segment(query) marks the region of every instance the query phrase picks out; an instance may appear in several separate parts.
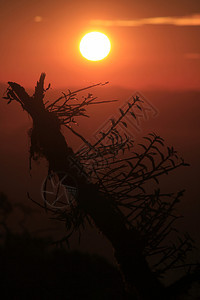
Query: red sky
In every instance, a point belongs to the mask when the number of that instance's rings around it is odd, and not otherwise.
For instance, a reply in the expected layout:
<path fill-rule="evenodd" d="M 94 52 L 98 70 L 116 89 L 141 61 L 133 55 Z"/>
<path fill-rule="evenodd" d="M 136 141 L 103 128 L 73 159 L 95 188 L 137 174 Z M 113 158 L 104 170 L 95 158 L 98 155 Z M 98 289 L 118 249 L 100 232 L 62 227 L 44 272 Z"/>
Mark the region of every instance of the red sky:
<path fill-rule="evenodd" d="M 74 86 L 83 86 L 101 81 L 109 81 L 112 86 L 118 85 L 122 87 L 137 89 L 168 89 L 172 90 L 199 89 L 200 85 L 200 4 L 199 0 L 149 1 L 145 0 L 135 1 L 81 1 L 77 0 L 71 1 L 58 0 L 54 1 L 42 1 L 9 0 L 0 2 L 0 59 L 1 63 L 0 82 L 15 81 L 27 86 L 33 86 L 40 73 L 44 70 L 47 74 L 47 81 L 51 82 L 54 88 Z M 104 60 L 99 62 L 89 62 L 80 55 L 78 47 L 81 38 L 85 33 L 94 30 L 99 30 L 108 35 L 112 44 L 111 54 Z"/>
<path fill-rule="evenodd" d="M 187 171 L 180 171 L 177 177 L 172 177 L 173 182 L 167 181 L 170 191 L 186 188 L 186 196 L 183 201 L 183 210 L 185 226 L 194 233 L 194 237 L 199 238 L 199 170 L 200 166 L 199 151 L 200 69 L 200 27 L 199 23 L 200 15 L 200 0 L 151 0 L 129 1 L 125 0 L 111 1 L 84 1 L 76 0 L 66 1 L 34 0 L 30 1 L 24 0 L 0 0 L 0 95 L 6 90 L 6 85 L 1 86 L 1 82 L 14 81 L 25 87 L 33 88 L 42 70 L 47 73 L 46 83 L 50 82 L 53 89 L 87 86 L 93 83 L 110 81 L 109 87 L 99 91 L 94 95 L 125 100 L 131 95 L 132 91 L 139 91 L 156 107 L 159 112 L 155 119 L 151 118 L 143 124 L 141 135 L 154 131 L 166 139 L 166 145 L 173 145 L 192 166 Z M 4 191 L 14 202 L 17 194 L 19 199 L 27 201 L 26 193 L 29 185 L 28 156 L 29 145 L 27 132 L 31 125 L 30 119 L 17 103 L 8 106 L 4 100 L 0 102 L 0 140 L 1 144 L 0 155 L 1 176 L 0 191 Z M 80 55 L 78 47 L 81 38 L 85 33 L 94 30 L 99 30 L 108 35 L 112 44 L 111 54 L 104 60 L 99 62 L 89 62 Z M 114 106 L 99 109 L 97 114 L 92 110 L 92 118 L 80 126 L 86 135 L 92 136 L 102 123 L 118 111 L 118 106 L 122 105 L 121 101 Z M 190 93 L 185 90 L 199 90 Z"/>

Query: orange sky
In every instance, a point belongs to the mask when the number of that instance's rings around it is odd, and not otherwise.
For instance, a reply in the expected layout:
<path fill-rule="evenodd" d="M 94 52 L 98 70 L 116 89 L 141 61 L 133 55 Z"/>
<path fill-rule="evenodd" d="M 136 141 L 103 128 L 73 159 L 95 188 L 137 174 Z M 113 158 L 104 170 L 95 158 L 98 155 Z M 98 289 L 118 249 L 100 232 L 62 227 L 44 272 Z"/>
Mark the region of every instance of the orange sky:
<path fill-rule="evenodd" d="M 53 90 L 48 91 L 47 97 L 59 87 L 59 95 L 66 88 L 87 86 L 93 83 L 109 81 L 110 85 L 100 88 L 93 94 L 104 99 L 117 99 L 121 101 L 105 106 L 100 106 L 96 115 L 96 107 L 92 107 L 90 120 L 85 119 L 78 129 L 83 131 L 85 136 L 91 138 L 104 122 L 119 113 L 119 107 L 132 95 L 132 91 L 139 91 L 158 110 L 158 115 L 143 122 L 139 134 L 143 135 L 153 131 L 165 138 L 167 145 L 174 146 L 191 166 L 186 170 L 182 169 L 165 181 L 169 192 L 186 188 L 186 194 L 180 211 L 185 217 L 181 226 L 185 226 L 187 232 L 191 232 L 200 245 L 199 232 L 199 176 L 200 162 L 199 157 L 200 141 L 199 136 L 200 120 L 199 116 L 200 106 L 200 27 L 199 23 L 200 7 L 200 0 L 123 0 L 113 1 L 106 0 L 100 1 L 90 0 L 30 0 L 0 0 L 0 96 L 6 89 L 7 85 L 1 85 L 1 82 L 14 81 L 33 89 L 42 71 L 47 73 L 46 84 L 51 83 Z M 16 102 L 9 105 L 4 99 L 0 103 L 0 160 L 1 172 L 0 191 L 5 192 L 14 203 L 17 197 L 21 201 L 27 201 L 27 192 L 32 188 L 36 193 L 40 192 L 40 176 L 38 180 L 38 191 L 29 175 L 29 150 L 30 142 L 26 134 L 31 125 L 31 120 Z M 100 30 L 108 35 L 112 44 L 111 54 L 104 60 L 99 62 L 89 62 L 80 55 L 78 47 L 81 38 L 87 31 Z M 42 174 L 37 164 L 34 171 Z M 71 146 L 74 142 L 67 137 Z M 193 89 L 198 91 L 186 91 Z M 35 215 L 33 221 L 35 225 Z"/>
<path fill-rule="evenodd" d="M 77 0 L 71 1 L 58 0 L 54 1 L 41 1 L 9 0 L 0 2 L 0 58 L 1 62 L 0 81 L 16 81 L 23 85 L 32 87 L 42 71 L 47 72 L 47 81 L 51 82 L 54 88 L 60 87 L 83 86 L 101 81 L 109 81 L 112 86 L 118 85 L 127 88 L 140 89 L 200 89 L 200 4 L 199 0 L 167 1 L 149 1 L 145 0 L 137 1 L 81 1 Z M 86 33 L 97 29 L 108 35 L 112 44 L 111 54 L 104 60 L 99 62 L 89 62 L 80 55 L 78 47 L 81 37 Z"/>

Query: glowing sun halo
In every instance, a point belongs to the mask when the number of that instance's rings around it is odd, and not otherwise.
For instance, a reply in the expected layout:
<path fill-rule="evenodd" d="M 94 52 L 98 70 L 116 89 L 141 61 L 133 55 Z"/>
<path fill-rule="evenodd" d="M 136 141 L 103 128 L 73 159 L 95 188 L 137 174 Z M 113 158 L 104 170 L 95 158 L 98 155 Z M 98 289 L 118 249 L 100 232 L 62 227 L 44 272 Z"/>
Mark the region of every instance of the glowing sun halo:
<path fill-rule="evenodd" d="M 109 54 L 111 47 L 111 45 L 110 41 L 106 35 L 100 32 L 89 32 L 91 33 L 87 33 L 82 39 L 80 43 L 80 51 L 83 57 L 91 61 L 98 61 L 103 59 Z"/>

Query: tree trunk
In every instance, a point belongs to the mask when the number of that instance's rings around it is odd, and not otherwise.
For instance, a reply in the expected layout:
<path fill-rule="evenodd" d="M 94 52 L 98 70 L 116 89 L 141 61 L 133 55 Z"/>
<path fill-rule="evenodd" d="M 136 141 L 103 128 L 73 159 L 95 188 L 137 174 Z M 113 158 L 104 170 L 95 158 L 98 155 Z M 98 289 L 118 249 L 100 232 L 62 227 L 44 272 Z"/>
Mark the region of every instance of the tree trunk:
<path fill-rule="evenodd" d="M 40 81 L 37 83 L 36 90 L 34 97 L 30 97 L 21 86 L 15 83 L 9 82 L 9 84 L 12 89 L 14 99 L 18 101 L 31 116 L 33 120 L 33 125 L 31 139 L 32 145 L 30 149 L 31 155 L 40 148 L 41 154 L 45 156 L 49 164 L 50 171 L 59 172 L 66 172 L 75 178 L 78 186 L 78 194 L 77 201 L 81 209 L 91 217 L 97 227 L 107 238 L 113 246 L 115 252 L 115 256 L 125 280 L 128 288 L 135 297 L 135 299 L 164 299 L 164 288 L 151 271 L 143 255 L 143 248 L 142 241 L 139 234 L 136 230 L 130 230 L 126 227 L 124 217 L 120 211 L 116 209 L 111 200 L 102 195 L 95 185 L 89 182 L 85 177 L 81 175 L 78 169 L 72 166 L 69 158 L 73 156 L 73 151 L 68 145 L 60 130 L 59 121 L 55 115 L 46 110 L 43 103 L 44 93 L 44 76 L 41 75 Z"/>

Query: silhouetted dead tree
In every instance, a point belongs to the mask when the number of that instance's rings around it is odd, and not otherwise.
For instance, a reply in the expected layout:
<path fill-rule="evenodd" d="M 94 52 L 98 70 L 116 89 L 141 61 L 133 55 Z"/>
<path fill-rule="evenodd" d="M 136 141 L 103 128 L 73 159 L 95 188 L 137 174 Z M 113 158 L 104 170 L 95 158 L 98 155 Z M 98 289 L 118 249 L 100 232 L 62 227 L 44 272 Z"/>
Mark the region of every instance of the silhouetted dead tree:
<path fill-rule="evenodd" d="M 42 206 L 53 214 L 54 218 L 65 222 L 68 234 L 61 242 L 66 241 L 73 232 L 84 226 L 84 222 L 94 223 L 97 228 L 105 235 L 112 244 L 115 252 L 115 256 L 122 272 L 129 292 L 137 299 L 172 299 L 181 292 L 184 293 L 184 288 L 188 289 L 186 282 L 192 282 L 199 279 L 199 272 L 198 265 L 188 264 L 188 274 L 170 287 L 164 287 L 160 279 L 167 271 L 176 268 L 186 267 L 185 257 L 187 252 L 193 249 L 193 244 L 191 239 L 187 234 L 183 239 L 179 238 L 178 243 L 169 245 L 165 241 L 173 229 L 173 224 L 178 218 L 174 212 L 174 208 L 179 201 L 182 193 L 163 193 L 157 188 L 150 192 L 146 188 L 146 183 L 154 180 L 157 184 L 159 176 L 166 174 L 179 167 L 188 165 L 177 154 L 173 148 L 165 147 L 162 138 L 153 133 L 145 137 L 143 143 L 135 145 L 133 140 L 125 134 L 121 135 L 118 130 L 119 123 L 126 128 L 125 115 L 130 114 L 136 119 L 134 110 L 141 110 L 140 104 L 141 100 L 137 97 L 131 99 L 124 111 L 120 108 L 120 116 L 117 120 L 111 119 L 111 124 L 108 130 L 100 133 L 99 140 L 93 145 L 74 129 L 77 117 L 86 116 L 86 106 L 99 104 L 107 101 L 97 101 L 91 93 L 81 101 L 78 101 L 77 94 L 85 88 L 74 92 L 63 93 L 61 97 L 52 103 L 44 103 L 45 90 L 44 85 L 45 74 L 43 72 L 35 88 L 34 96 L 29 96 L 23 87 L 16 83 L 9 82 L 6 99 L 19 102 L 24 110 L 32 117 L 33 125 L 31 132 L 31 138 L 30 159 L 36 159 L 40 156 L 44 156 L 49 164 L 49 174 L 56 174 L 61 179 L 61 172 L 69 174 L 64 184 L 74 186 L 70 179 L 74 177 L 78 190 L 78 194 L 74 200 L 73 205 L 69 205 L 66 209 L 60 208 L 49 208 L 45 202 Z M 83 141 L 85 146 L 75 153 L 69 146 L 61 131 L 61 126 L 65 126 Z M 147 262 L 149 257 L 157 257 L 156 262 L 150 266 Z"/>

